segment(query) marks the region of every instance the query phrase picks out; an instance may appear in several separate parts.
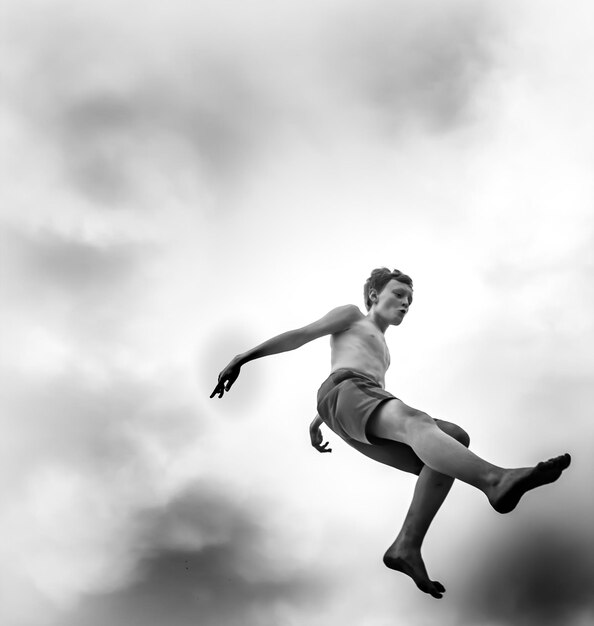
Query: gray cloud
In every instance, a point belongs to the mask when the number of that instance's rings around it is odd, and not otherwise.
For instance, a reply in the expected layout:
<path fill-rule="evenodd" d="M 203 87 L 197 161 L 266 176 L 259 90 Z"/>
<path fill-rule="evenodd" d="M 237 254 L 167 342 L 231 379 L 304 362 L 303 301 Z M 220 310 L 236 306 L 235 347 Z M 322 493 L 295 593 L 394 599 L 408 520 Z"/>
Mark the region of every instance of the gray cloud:
<path fill-rule="evenodd" d="M 76 600 L 83 591 L 117 587 L 131 577 L 144 544 L 136 521 L 138 511 L 155 505 L 185 485 L 189 479 L 175 476 L 170 467 L 190 451 L 197 456 L 200 447 L 201 421 L 194 406 L 174 391 L 176 382 L 162 371 L 159 380 L 136 376 L 127 371 L 102 364 L 98 374 L 74 364 L 61 373 L 50 376 L 28 376 L 19 372 L 1 371 L 2 391 L 0 399 L 6 436 L 1 441 L 0 487 L 4 501 L 10 501 L 10 514 L 4 517 L 0 526 L 5 541 L 8 532 L 10 542 L 3 541 L 0 550 L 4 556 L 0 577 L 22 582 L 22 588 L 35 587 L 36 593 L 51 609 L 31 624 L 43 623 L 53 611 Z M 29 609 L 22 601 L 0 608 L 0 618 L 5 623 L 17 623 Z"/>
<path fill-rule="evenodd" d="M 115 17 L 98 21 L 83 13 L 73 16 L 71 10 L 64 6 L 47 15 L 46 28 L 41 34 L 18 24 L 23 40 L 29 43 L 29 48 L 17 51 L 28 60 L 13 86 L 12 107 L 56 153 L 68 182 L 100 207 L 123 207 L 142 197 L 148 180 L 165 179 L 172 190 L 179 187 L 180 170 L 197 180 L 217 184 L 231 181 L 258 151 L 274 128 L 275 89 L 260 76 L 260 55 L 250 43 L 220 41 L 203 27 L 195 33 L 177 37 L 170 33 L 168 51 L 159 57 L 149 33 L 133 33 Z M 155 36 L 163 34 L 155 27 Z"/>
<path fill-rule="evenodd" d="M 496 620 L 500 623 L 527 626 L 553 626 L 578 623 L 581 615 L 594 611 L 594 604 L 591 592 L 594 582 L 594 556 L 589 535 L 571 528 L 567 523 L 558 529 L 541 522 L 534 521 L 530 530 L 524 530 L 513 542 L 492 544 L 492 551 L 482 555 L 482 566 L 467 591 L 466 606 L 475 623 Z"/>
<path fill-rule="evenodd" d="M 114 16 L 101 20 L 57 8 L 45 21 L 46 29 L 33 40 L 25 28 L 23 39 L 33 45 L 23 52 L 29 59 L 17 81 L 13 106 L 58 153 L 68 182 L 99 206 L 119 207 L 141 199 L 147 181 L 164 180 L 168 189 L 180 188 L 180 172 L 221 192 L 229 190 L 263 153 L 270 155 L 287 128 L 298 129 L 301 136 L 319 141 L 321 128 L 325 133 L 338 113 L 345 117 L 347 127 L 361 123 L 360 107 L 370 108 L 381 132 L 420 126 L 437 132 L 458 127 L 468 119 L 477 88 L 493 66 L 492 42 L 497 29 L 493 11 L 458 0 L 428 10 L 410 2 L 344 5 L 331 19 L 317 14 L 315 26 L 305 31 L 287 22 L 259 22 L 251 35 L 215 37 L 221 16 L 216 13 L 190 33 L 180 25 L 184 15 L 190 23 L 196 17 L 192 12 L 179 14 L 178 36 L 167 31 L 168 48 L 155 47 L 150 26 L 146 33 L 136 33 Z M 153 36 L 164 36 L 157 27 Z"/>
<path fill-rule="evenodd" d="M 285 571 L 282 565 L 282 555 L 267 555 L 261 546 L 264 531 L 245 510 L 201 484 L 181 494 L 165 508 L 146 512 L 142 516 L 148 539 L 146 555 L 139 565 L 138 579 L 128 586 L 113 592 L 86 596 L 73 612 L 60 616 L 59 623 L 65 626 L 102 626 L 107 623 L 146 626 L 184 626 L 199 623 L 203 626 L 225 624 L 275 626 L 283 621 L 282 614 L 296 605 L 319 601 L 324 591 L 317 577 L 310 572 Z M 192 546 L 193 538 L 200 538 L 202 545 Z"/>
<path fill-rule="evenodd" d="M 497 32 L 497 21 L 492 9 L 463 2 L 449 2 L 432 7 L 430 11 L 414 2 L 387 3 L 380 1 L 372 9 L 366 4 L 363 15 L 359 9 L 346 23 L 339 19 L 339 51 L 335 63 L 338 75 L 342 74 L 346 85 L 350 85 L 353 97 L 365 99 L 380 116 L 381 131 L 396 131 L 409 130 L 417 125 L 436 133 L 458 127 L 471 119 L 473 99 L 478 88 L 489 74 L 494 64 L 493 42 Z"/>
<path fill-rule="evenodd" d="M 249 81 L 255 70 L 237 60 L 232 63 L 221 60 L 212 61 L 190 53 L 179 61 L 183 68 L 172 68 L 172 72 L 155 75 L 151 68 L 141 67 L 135 82 L 124 94 L 95 88 L 73 100 L 52 104 L 58 111 L 56 122 L 51 128 L 56 144 L 60 148 L 70 180 L 92 199 L 110 205 L 115 205 L 138 195 L 142 179 L 138 174 L 144 168 L 153 166 L 153 175 L 174 175 L 171 163 L 185 162 L 198 180 L 202 177 L 219 182 L 234 179 L 239 167 L 255 154 L 266 130 L 264 97 Z M 159 173 L 161 167 L 166 171 Z"/>
<path fill-rule="evenodd" d="M 159 260 L 158 247 L 153 244 L 127 240 L 93 239 L 83 238 L 80 233 L 62 233 L 50 227 L 34 230 L 12 226 L 7 226 L 0 230 L 0 243 L 3 253 L 3 262 L 0 271 L 0 295 L 6 303 L 5 312 L 19 313 L 19 326 L 29 322 L 67 334 L 70 343 L 76 338 L 88 344 L 107 339 L 125 341 L 125 334 L 136 313 L 146 306 L 150 283 L 151 269 Z"/>
<path fill-rule="evenodd" d="M 79 100 L 71 102 L 52 103 L 58 110 L 57 121 L 50 127 L 62 154 L 70 180 L 89 197 L 108 206 L 127 200 L 131 191 L 131 159 L 142 143 L 142 127 L 139 123 L 138 113 L 128 98 L 107 93 L 81 95 Z"/>
<path fill-rule="evenodd" d="M 9 269 L 18 274 L 19 283 L 24 281 L 28 287 L 58 289 L 61 293 L 70 292 L 78 297 L 94 292 L 117 291 L 130 284 L 132 278 L 142 268 L 149 245 L 129 242 L 111 242 L 101 243 L 83 240 L 75 235 L 67 235 L 48 228 L 35 231 L 28 231 L 14 227 L 8 227 L 0 231 L 0 243 L 3 247 L 6 273 Z"/>
<path fill-rule="evenodd" d="M 152 460 L 145 450 L 147 440 L 167 453 L 174 450 L 179 454 L 184 447 L 194 444 L 199 432 L 199 420 L 193 407 L 169 398 L 168 387 L 162 383 L 144 381 L 131 376 L 129 372 L 112 370 L 101 385 L 75 368 L 42 380 L 30 379 L 7 372 L 2 377 L 5 388 L 2 399 L 3 409 L 13 426 L 11 438 L 12 446 L 4 454 L 4 463 L 12 459 L 17 466 L 24 457 L 29 458 L 29 470 L 48 463 L 58 462 L 76 471 L 105 476 L 131 469 L 130 480 L 137 480 L 143 475 L 143 467 L 152 467 Z"/>

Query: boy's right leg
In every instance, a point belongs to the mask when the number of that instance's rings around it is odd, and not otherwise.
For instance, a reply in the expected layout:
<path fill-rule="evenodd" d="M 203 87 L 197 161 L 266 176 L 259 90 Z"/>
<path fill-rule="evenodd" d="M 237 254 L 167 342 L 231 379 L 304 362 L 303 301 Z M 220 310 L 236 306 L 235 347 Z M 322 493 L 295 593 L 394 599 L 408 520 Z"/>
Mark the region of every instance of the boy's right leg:
<path fill-rule="evenodd" d="M 387 567 L 400 571 L 410 576 L 418 587 L 425 592 L 436 598 L 441 598 L 445 592 L 445 588 L 439 581 L 431 580 L 427 572 L 421 552 L 423 541 L 434 518 L 447 496 L 454 481 L 453 477 L 437 472 L 424 464 L 421 470 L 415 488 L 413 498 L 401 529 L 396 538 L 384 555 L 384 562 Z M 466 432 L 457 425 L 441 420 L 435 420 L 437 426 L 449 436 L 454 438 L 467 448 L 470 442 L 470 438 Z"/>
<path fill-rule="evenodd" d="M 430 579 L 421 553 L 423 541 L 434 518 L 444 501 L 454 481 L 452 477 L 438 472 L 423 464 L 411 447 L 403 443 L 385 440 L 374 442 L 380 445 L 367 445 L 349 439 L 349 444 L 362 453 L 374 460 L 403 471 L 418 475 L 413 498 L 401 529 L 396 538 L 386 552 L 383 559 L 385 566 L 410 576 L 419 589 L 437 598 L 443 597 L 445 589 L 441 583 Z M 468 447 L 470 439 L 467 433 L 457 425 L 441 420 L 434 420 L 438 427 L 448 435 Z"/>
<path fill-rule="evenodd" d="M 494 508 L 503 514 L 513 510 L 521 497 L 525 492 L 536 487 L 553 482 L 570 463 L 569 455 L 564 455 L 530 468 L 506 469 L 494 465 L 479 457 L 453 438 L 443 432 L 431 417 L 420 411 L 413 409 L 396 398 L 382 404 L 368 423 L 367 430 L 370 435 L 404 443 L 410 446 L 422 461 L 433 470 L 461 480 L 483 491 Z"/>
<path fill-rule="evenodd" d="M 436 598 L 442 598 L 446 588 L 438 581 L 430 580 L 421 552 L 422 544 L 430 525 L 449 492 L 455 479 L 437 472 L 425 465 L 422 469 L 416 483 L 413 498 L 402 527 L 396 538 L 384 555 L 383 561 L 386 566 L 410 576 L 418 588 Z"/>

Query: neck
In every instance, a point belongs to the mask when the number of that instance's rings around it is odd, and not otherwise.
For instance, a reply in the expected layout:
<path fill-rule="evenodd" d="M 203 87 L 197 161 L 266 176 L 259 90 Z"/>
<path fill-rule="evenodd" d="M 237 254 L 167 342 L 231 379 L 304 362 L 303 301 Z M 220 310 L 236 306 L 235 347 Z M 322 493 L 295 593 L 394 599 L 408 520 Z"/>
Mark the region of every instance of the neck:
<path fill-rule="evenodd" d="M 368 314 L 367 317 L 384 335 L 390 324 L 385 319 L 380 316 L 372 309 Z"/>

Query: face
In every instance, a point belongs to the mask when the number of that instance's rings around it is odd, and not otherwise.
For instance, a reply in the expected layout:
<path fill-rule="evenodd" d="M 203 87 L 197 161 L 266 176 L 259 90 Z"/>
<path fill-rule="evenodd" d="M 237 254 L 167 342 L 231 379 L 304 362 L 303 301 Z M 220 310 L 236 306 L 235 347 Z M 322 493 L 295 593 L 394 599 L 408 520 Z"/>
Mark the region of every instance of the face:
<path fill-rule="evenodd" d="M 391 325 L 399 325 L 403 320 L 412 302 L 413 296 L 411 287 L 394 279 L 392 279 L 383 289 L 378 295 L 375 291 L 374 310 Z"/>

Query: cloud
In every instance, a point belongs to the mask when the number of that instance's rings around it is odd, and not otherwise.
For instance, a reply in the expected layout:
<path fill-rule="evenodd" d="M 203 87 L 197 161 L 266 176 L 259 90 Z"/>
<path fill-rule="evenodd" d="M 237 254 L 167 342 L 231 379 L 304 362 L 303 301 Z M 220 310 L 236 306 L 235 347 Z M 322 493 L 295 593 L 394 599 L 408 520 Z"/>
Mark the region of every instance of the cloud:
<path fill-rule="evenodd" d="M 52 224 L 37 228 L 5 224 L 0 230 L 0 243 L 3 249 L 3 263 L 0 272 L 0 296 L 5 304 L 0 316 L 13 330 L 0 360 L 14 365 L 31 355 L 34 361 L 44 358 L 43 351 L 33 349 L 35 341 L 53 351 L 52 345 L 60 352 L 75 354 L 88 362 L 103 352 L 105 357 L 113 361 L 117 351 L 130 346 L 132 325 L 142 311 L 147 316 L 147 299 L 151 282 L 151 269 L 160 258 L 158 245 L 141 241 L 136 235 L 84 232 L 83 227 L 64 229 Z M 31 350 L 24 350 L 24 344 L 31 345 Z"/>
<path fill-rule="evenodd" d="M 56 375 L 38 378 L 7 372 L 2 373 L 7 389 L 3 395 L 4 407 L 14 426 L 10 437 L 13 447 L 7 458 L 13 458 L 16 464 L 23 455 L 30 458 L 29 469 L 48 463 L 58 463 L 105 477 L 112 472 L 117 473 L 129 469 L 133 470 L 131 479 L 142 476 L 144 465 L 152 466 L 151 452 L 165 451 L 170 447 L 179 451 L 197 435 L 198 422 L 192 405 L 168 400 L 168 385 L 140 377 L 135 378 L 132 372 L 114 368 L 106 375 L 98 378 L 88 374 L 84 368 L 71 367 Z"/>
<path fill-rule="evenodd" d="M 162 372 L 160 381 L 137 377 L 125 370 L 112 370 L 107 377 L 105 365 L 100 376 L 91 374 L 83 367 L 66 369 L 62 374 L 42 377 L 3 371 L 2 413 L 6 435 L 2 442 L 2 498 L 12 504 L 0 527 L 2 537 L 11 536 L 11 543 L 4 542 L 0 549 L 3 555 L 2 576 L 9 569 L 43 594 L 55 606 L 67 606 L 85 591 L 108 588 L 128 578 L 135 567 L 137 538 L 136 514 L 139 510 L 157 506 L 181 488 L 189 478 L 177 468 L 189 454 L 196 455 L 199 449 L 200 421 L 189 399 L 169 396 L 176 383 Z"/>
<path fill-rule="evenodd" d="M 363 14 L 359 7 L 341 16 L 337 30 L 339 44 L 333 52 L 338 75 L 351 89 L 352 98 L 365 100 L 379 116 L 379 129 L 384 132 L 399 132 L 419 127 L 435 134 L 457 128 L 472 120 L 472 106 L 478 89 L 488 77 L 495 62 L 494 45 L 499 29 L 495 11 L 491 8 L 458 1 L 443 3 L 428 10 L 412 2 L 388 3 L 381 1 L 374 3 L 373 10 L 366 4 Z"/>
<path fill-rule="evenodd" d="M 6 226 L 0 233 L 0 240 L 4 250 L 6 267 L 18 273 L 18 283 L 25 283 L 26 287 L 23 291 L 53 290 L 63 295 L 80 298 L 93 293 L 104 295 L 108 292 L 117 292 L 130 285 L 132 277 L 137 277 L 142 268 L 150 247 L 149 245 L 131 241 L 103 241 L 86 237 L 81 233 L 66 233 L 50 227 L 34 230 L 13 226 Z"/>
<path fill-rule="evenodd" d="M 6 224 L 0 238 L 3 250 L 2 321 L 12 328 L 4 343 L 0 362 L 2 423 L 6 434 L 1 443 L 0 486 L 3 500 L 12 502 L 0 525 L 2 541 L 0 576 L 12 590 L 13 602 L 0 608 L 5 623 L 18 623 L 32 607 L 21 598 L 34 596 L 36 606 L 48 606 L 47 611 L 37 611 L 36 620 L 76 601 L 80 593 L 117 586 L 132 576 L 137 561 L 135 516 L 138 510 L 161 503 L 185 485 L 188 479 L 177 464 L 199 449 L 201 417 L 174 364 L 165 356 L 148 356 L 141 328 L 156 316 L 145 301 L 149 294 L 147 277 L 155 249 L 137 236 L 126 236 L 109 229 L 59 228 L 57 224 L 36 229 Z"/>
<path fill-rule="evenodd" d="M 90 198 L 107 205 L 117 205 L 143 195 L 142 186 L 147 175 L 177 179 L 174 164 L 181 165 L 184 172 L 193 170 L 195 179 L 205 178 L 213 182 L 232 181 L 241 165 L 245 165 L 256 152 L 266 130 L 264 97 L 250 81 L 255 69 L 246 62 L 204 58 L 189 51 L 161 73 L 141 64 L 126 89 L 95 86 L 71 99 L 51 103 L 56 112 L 56 123 L 50 126 L 54 143 L 60 150 L 70 181 Z M 95 61 L 91 58 L 85 61 L 91 64 Z M 85 72 L 84 66 L 76 69 Z"/>
<path fill-rule="evenodd" d="M 525 529 L 509 543 L 498 541 L 492 545 L 493 551 L 483 554 L 480 568 L 467 591 L 467 607 L 474 622 L 511 624 L 553 626 L 560 624 L 579 624 L 584 616 L 594 612 L 591 590 L 594 583 L 594 558 L 589 533 L 576 531 L 569 520 L 556 527 L 533 520 L 530 530 Z"/>
<path fill-rule="evenodd" d="M 74 610 L 59 617 L 60 625 L 102 626 L 107 623 L 124 623 L 128 626 L 160 626 L 165 623 L 178 626 L 196 623 L 215 626 L 222 623 L 261 626 L 284 623 L 286 616 L 292 614 L 298 605 L 316 604 L 324 592 L 314 574 L 283 567 L 283 555 L 266 553 L 262 546 L 264 529 L 241 507 L 203 485 L 197 485 L 180 494 L 165 507 L 143 513 L 142 525 L 146 528 L 147 542 L 136 581 L 113 592 L 86 596 Z"/>
<path fill-rule="evenodd" d="M 149 204 L 158 180 L 165 186 L 161 193 L 177 195 L 190 178 L 195 186 L 230 184 L 254 156 L 274 130 L 277 90 L 260 72 L 261 52 L 255 42 L 240 36 L 233 41 L 216 37 L 207 25 L 216 31 L 221 15 L 215 10 L 206 21 L 201 10 L 181 4 L 180 13 L 146 21 L 143 31 L 134 31 L 119 8 L 108 4 L 74 12 L 68 1 L 53 7 L 51 13 L 41 6 L 35 7 L 44 17 L 44 30 L 11 14 L 13 26 L 20 34 L 19 40 L 5 45 L 7 58 L 25 58 L 18 74 L 11 73 L 11 99 L 6 110 L 31 130 L 37 141 L 47 145 L 68 184 L 97 206 L 113 208 Z M 199 15 L 201 22 L 194 32 L 186 32 L 187 25 Z"/>
<path fill-rule="evenodd" d="M 202 3 L 202 11 L 179 2 L 178 11 L 160 22 L 152 15 L 141 30 L 135 30 L 116 7 L 107 4 L 74 13 L 67 2 L 52 7 L 51 14 L 42 6 L 35 7 L 45 18 L 43 31 L 34 23 L 12 18 L 21 38 L 6 45 L 7 58 L 24 56 L 20 74 L 12 74 L 10 112 L 31 129 L 37 141 L 47 145 L 70 187 L 99 207 L 149 206 L 158 188 L 160 198 L 179 194 L 183 188 L 226 194 L 257 166 L 261 157 L 274 158 L 285 141 L 318 141 L 334 128 L 347 139 L 368 113 L 381 132 L 421 127 L 435 133 L 459 127 L 470 118 L 474 96 L 493 64 L 492 42 L 497 32 L 494 12 L 457 0 L 427 11 L 409 2 L 376 2 L 371 6 L 351 3 L 337 9 L 333 18 L 304 9 L 301 18 L 314 20 L 309 30 L 298 19 L 258 20 L 249 12 L 234 17 L 252 24 L 254 28 L 234 30 L 226 13 Z"/>

